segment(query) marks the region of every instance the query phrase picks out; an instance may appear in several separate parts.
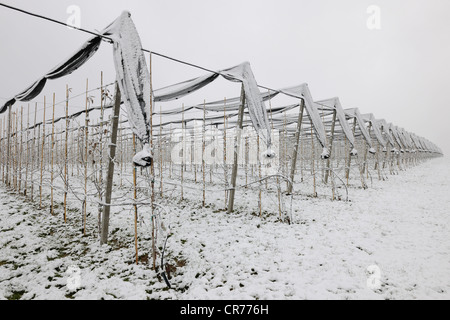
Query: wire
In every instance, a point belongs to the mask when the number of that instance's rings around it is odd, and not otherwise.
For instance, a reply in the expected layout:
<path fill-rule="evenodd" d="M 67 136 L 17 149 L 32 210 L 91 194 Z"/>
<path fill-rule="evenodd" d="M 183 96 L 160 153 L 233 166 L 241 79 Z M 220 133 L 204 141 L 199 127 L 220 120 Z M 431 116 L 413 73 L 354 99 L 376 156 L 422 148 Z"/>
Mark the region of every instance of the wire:
<path fill-rule="evenodd" d="M 63 22 L 47 17 L 26 11 L 6 4 L 0 3 L 0 5 L 9 9 L 28 15 L 48 21 L 84 32 L 108 40 L 108 42 L 112 43 L 112 39 L 104 35 L 96 33 L 86 29 L 74 27 Z M 191 63 L 178 59 L 156 52 L 146 49 L 142 48 L 142 51 L 170 60 L 196 68 L 212 73 L 219 75 L 222 75 L 218 72 L 192 63 Z M 266 86 L 258 85 L 258 87 L 275 92 L 278 92 L 278 90 L 272 89 Z"/>
<path fill-rule="evenodd" d="M 6 4 L 0 3 L 0 6 L 2 6 L 12 10 L 16 11 L 38 18 L 42 19 L 61 25 L 87 33 L 95 36 L 99 36 L 112 42 L 112 39 L 106 36 L 90 31 L 86 29 L 76 27 L 60 21 L 44 16 L 27 11 L 24 10 L 16 7 L 11 6 Z"/>

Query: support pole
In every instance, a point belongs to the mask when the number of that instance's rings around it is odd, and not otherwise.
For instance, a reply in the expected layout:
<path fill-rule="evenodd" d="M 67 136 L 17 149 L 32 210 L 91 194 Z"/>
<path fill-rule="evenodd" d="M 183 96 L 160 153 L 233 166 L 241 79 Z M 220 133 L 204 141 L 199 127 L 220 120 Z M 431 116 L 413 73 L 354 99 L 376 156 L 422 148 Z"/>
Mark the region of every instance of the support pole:
<path fill-rule="evenodd" d="M 185 143 L 186 136 L 186 126 L 184 120 L 184 102 L 182 105 L 182 151 L 183 157 L 182 155 L 181 172 L 181 200 L 185 199 L 184 198 L 184 174 L 185 168 L 186 148 L 186 141 Z"/>
<path fill-rule="evenodd" d="M 315 148 L 314 144 L 313 127 L 313 123 L 311 118 L 310 117 L 311 133 L 310 131 L 311 137 L 311 151 L 312 149 L 311 157 L 311 161 L 313 180 L 313 197 L 317 197 L 316 187 L 316 183 L 315 160 Z"/>
<path fill-rule="evenodd" d="M 162 108 L 160 105 L 160 116 L 159 135 L 159 155 L 160 161 L 159 165 L 160 177 L 160 194 L 161 200 L 163 197 L 163 152 L 162 133 L 162 126 L 163 128 L 162 121 Z"/>
<path fill-rule="evenodd" d="M 9 177 L 10 165 L 9 167 L 10 162 L 11 148 L 10 142 L 11 138 L 11 119 L 12 113 L 12 109 L 11 105 L 8 109 L 8 115 L 7 134 L 7 150 L 6 169 L 6 174 L 5 181 L 8 186 L 9 186 Z"/>
<path fill-rule="evenodd" d="M 36 154 L 36 132 L 37 112 L 37 103 L 35 103 L 34 125 L 33 130 L 33 141 L 32 145 L 31 164 L 31 198 L 30 196 L 31 201 L 34 201 L 34 181 L 33 177 L 34 169 L 34 165 L 35 161 L 33 161 L 34 158 L 38 158 L 38 151 Z M 37 146 L 38 144 L 39 146 L 39 140 L 38 142 Z M 39 128 L 38 131 L 39 133 Z"/>
<path fill-rule="evenodd" d="M 24 196 L 26 196 L 27 198 L 28 192 L 27 193 L 28 188 L 28 182 L 29 162 L 29 157 L 30 159 L 29 150 L 29 137 L 30 117 L 30 106 L 28 103 L 27 116 L 27 120 L 26 139 L 26 168 L 25 177 Z"/>
<path fill-rule="evenodd" d="M 19 112 L 17 109 L 17 112 L 13 113 L 13 120 L 14 144 L 14 148 L 13 169 L 13 186 L 15 191 L 17 192 L 18 172 L 17 173 L 18 165 L 18 122 Z"/>
<path fill-rule="evenodd" d="M 155 208 L 154 204 L 155 200 L 155 185 L 154 180 L 155 174 L 154 161 L 152 161 L 150 166 L 151 186 L 151 204 L 152 230 L 152 264 L 153 270 L 156 270 L 156 228 L 155 217 L 154 212 L 155 214 Z M 152 67 L 152 54 L 150 53 L 149 69 L 150 73 L 150 108 L 149 113 L 150 141 L 150 147 L 152 151 L 153 149 L 153 93 L 152 72 L 153 74 Z"/>
<path fill-rule="evenodd" d="M 331 169 L 332 156 L 333 146 L 334 137 L 336 120 L 337 115 L 337 111 L 338 110 L 334 109 L 332 122 L 331 133 L 330 144 L 329 153 L 330 151 L 330 156 L 327 160 L 327 167 L 325 175 L 325 182 L 327 185 L 329 177 Z"/>
<path fill-rule="evenodd" d="M 45 120 L 46 102 L 46 98 L 44 95 L 44 104 L 43 121 L 42 123 L 43 125 L 42 149 L 41 157 L 40 170 L 40 183 L 39 187 L 40 193 L 40 201 L 39 208 L 42 209 L 42 202 L 43 182 L 43 169 L 44 159 L 45 151 L 44 153 L 45 141 Z"/>
<path fill-rule="evenodd" d="M 104 131 L 103 133 L 104 112 L 104 108 L 103 103 L 104 99 L 103 76 L 103 72 L 101 72 L 100 79 L 101 86 L 100 89 L 100 105 L 101 109 L 100 114 L 99 142 L 99 179 L 98 177 L 99 185 L 99 199 L 101 203 L 103 200 L 103 139 Z M 100 203 L 98 206 L 98 231 L 101 235 L 101 219 L 103 207 Z M 121 152 L 122 154 L 122 147 Z M 66 136 L 67 139 L 67 133 Z M 122 166 L 122 160 L 121 163 Z M 67 142 L 66 145 L 67 147 Z M 66 152 L 67 154 L 67 149 Z"/>
<path fill-rule="evenodd" d="M 65 139 L 65 143 L 64 174 L 64 178 L 65 176 L 64 183 L 65 181 L 64 190 L 64 223 L 67 223 L 67 205 L 68 183 L 68 146 L 69 124 L 68 112 L 69 108 L 69 89 L 67 84 L 66 86 L 66 120 Z"/>
<path fill-rule="evenodd" d="M 364 175 L 366 172 L 368 176 L 368 166 L 367 159 L 369 148 L 369 144 L 366 144 L 366 148 L 364 156 L 363 172 Z M 372 127 L 372 126 L 371 122 L 369 125 L 368 131 L 371 142 L 372 140 L 370 132 Z"/>
<path fill-rule="evenodd" d="M 224 197 L 225 195 L 225 206 L 227 206 L 228 198 L 228 174 L 227 153 L 227 126 L 226 105 L 226 97 L 224 100 L 224 122 L 223 143 L 223 156 L 224 170 L 225 188 L 225 192 Z"/>
<path fill-rule="evenodd" d="M 206 203 L 206 186 L 205 173 L 206 169 L 205 162 L 205 151 L 206 139 L 205 135 L 206 131 L 206 112 L 205 108 L 206 100 L 204 100 L 203 111 L 203 116 L 202 137 L 202 174 L 203 190 L 202 206 L 205 207 Z"/>
<path fill-rule="evenodd" d="M 380 144 L 378 141 L 377 145 L 377 149 L 376 160 L 375 169 L 376 169 L 378 174 L 379 180 L 382 180 L 380 165 L 379 160 L 380 162 L 379 157 L 380 151 L 381 147 L 380 149 Z"/>
<path fill-rule="evenodd" d="M 51 145 L 51 199 L 50 214 L 54 216 L 54 189 L 53 185 L 54 177 L 54 148 L 55 142 L 54 138 L 55 126 L 54 127 L 55 121 L 54 123 L 55 117 L 55 93 L 53 93 L 53 103 L 52 124 Z"/>
<path fill-rule="evenodd" d="M 18 137 L 20 140 L 18 146 L 19 150 L 18 154 L 19 156 L 18 169 L 19 169 L 18 176 L 19 177 L 18 184 L 18 193 L 20 196 L 22 184 L 22 176 L 23 156 L 23 106 L 21 106 L 20 121 L 20 138 L 18 134 Z M 17 130 L 19 130 L 19 127 L 17 127 Z"/>
<path fill-rule="evenodd" d="M 233 212 L 234 208 L 234 202 L 235 194 L 236 182 L 238 167 L 238 161 L 240 142 L 241 136 L 241 132 L 243 128 L 243 118 L 246 99 L 245 101 L 245 93 L 243 85 L 242 85 L 240 102 L 240 106 L 239 110 L 237 127 L 236 128 L 237 130 L 235 138 L 234 151 L 234 162 L 232 171 L 231 182 L 231 187 L 229 195 L 228 212 L 229 213 Z"/>
<path fill-rule="evenodd" d="M 260 138 L 258 134 L 257 137 L 257 155 L 258 175 L 260 181 L 259 184 L 258 193 L 259 197 L 258 198 L 259 216 L 261 219 L 262 215 L 262 185 L 261 181 L 262 177 L 262 172 L 260 154 Z"/>
<path fill-rule="evenodd" d="M 18 123 L 17 118 L 18 120 L 18 111 L 13 113 L 13 130 L 14 142 L 13 140 L 14 145 L 13 150 L 14 148 L 14 155 L 12 161 L 13 174 L 12 181 L 13 179 L 12 184 L 15 191 L 17 191 L 17 164 L 18 155 L 17 154 L 17 140 L 18 130 L 17 132 Z"/>
<path fill-rule="evenodd" d="M 136 264 L 138 264 L 138 236 L 137 232 L 138 212 L 138 208 L 136 203 L 134 207 L 134 214 L 135 212 L 134 218 L 135 246 L 135 256 Z M 132 166 L 133 172 L 133 185 L 134 201 L 136 202 L 137 200 L 137 169 L 135 165 Z M 134 133 L 132 134 L 133 138 L 133 144 L 134 154 L 136 154 L 136 137 Z"/>
<path fill-rule="evenodd" d="M 89 127 L 88 129 L 89 123 L 88 103 L 88 99 L 89 83 L 87 78 L 86 83 L 86 90 L 85 113 L 85 141 L 84 150 L 85 148 L 84 157 L 84 191 L 83 214 L 83 234 L 86 235 L 87 211 L 87 192 L 88 170 L 88 155 L 89 133 Z"/>
<path fill-rule="evenodd" d="M 291 168 L 290 177 L 291 183 L 288 184 L 288 187 L 287 194 L 292 194 L 293 189 L 293 185 L 295 177 L 296 166 L 297 162 L 299 148 L 299 144 L 301 135 L 301 131 L 303 118 L 305 102 L 301 98 L 299 115 L 298 119 L 297 128 L 295 136 L 295 145 L 291 161 Z"/>
<path fill-rule="evenodd" d="M 0 138 L 1 136 L 0 143 L 0 149 L 3 150 L 3 128 L 2 124 L 5 122 L 2 120 L 0 120 Z M 1 166 L 2 176 L 3 177 L 2 180 L 3 182 L 4 176 L 4 159 L 3 155 L 0 155 L 1 162 Z"/>
<path fill-rule="evenodd" d="M 118 128 L 120 109 L 121 99 L 121 95 L 118 84 L 116 82 L 116 89 L 114 110 L 114 114 L 112 118 L 112 122 L 111 141 L 110 148 L 108 169 L 106 185 L 105 196 L 105 207 L 102 214 L 101 244 L 107 244 L 108 239 L 109 225 L 110 211 L 111 207 L 110 207 L 112 195 L 113 182 L 114 170 L 114 162 L 116 154 L 116 148 Z"/>
<path fill-rule="evenodd" d="M 351 164 L 351 154 L 347 154 L 348 157 L 345 170 L 345 174 L 347 181 L 347 187 L 349 183 L 350 168 Z M 355 136 L 357 122 L 357 118 L 355 116 L 353 124 L 353 136 Z"/>

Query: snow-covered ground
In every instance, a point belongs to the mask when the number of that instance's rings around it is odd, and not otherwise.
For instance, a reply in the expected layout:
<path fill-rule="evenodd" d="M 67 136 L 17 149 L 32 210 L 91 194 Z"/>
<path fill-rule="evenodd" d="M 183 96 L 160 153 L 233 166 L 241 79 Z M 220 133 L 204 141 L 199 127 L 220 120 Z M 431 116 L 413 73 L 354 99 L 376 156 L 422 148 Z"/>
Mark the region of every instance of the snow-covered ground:
<path fill-rule="evenodd" d="M 245 206 L 237 206 L 237 213 L 227 214 L 221 210 L 223 203 L 218 201 L 203 208 L 194 201 L 173 201 L 167 205 L 173 233 L 167 242 L 166 260 L 171 265 L 170 290 L 146 263 L 150 243 L 148 228 L 140 226 L 139 244 L 140 264 L 134 264 L 134 236 L 133 213 L 129 210 L 114 214 L 111 220 L 111 245 L 100 247 L 95 231 L 83 236 L 79 209 L 71 209 L 69 222 L 66 226 L 59 215 L 51 216 L 47 210 L 39 211 L 29 203 L 0 187 L 0 299 L 251 299 L 450 299 L 450 158 L 438 158 L 392 176 L 386 181 L 374 180 L 370 189 L 351 188 L 349 202 L 318 199 L 304 196 L 294 199 L 294 223 L 290 225 L 277 221 L 275 214 L 261 218 Z M 248 191 L 247 195 L 237 194 L 237 203 L 253 203 L 258 196 Z M 72 280 L 79 280 L 79 286 L 73 290 L 69 289 Z M 87 230 L 95 230 L 93 221 Z M 72 265 L 79 269 L 79 273 L 73 271 Z"/>

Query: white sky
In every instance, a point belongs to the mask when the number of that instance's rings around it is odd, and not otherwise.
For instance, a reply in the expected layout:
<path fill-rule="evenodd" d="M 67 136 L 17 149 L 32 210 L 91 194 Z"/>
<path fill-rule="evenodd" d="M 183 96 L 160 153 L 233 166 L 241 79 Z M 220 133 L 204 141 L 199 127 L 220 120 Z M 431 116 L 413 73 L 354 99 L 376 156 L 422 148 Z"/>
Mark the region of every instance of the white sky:
<path fill-rule="evenodd" d="M 115 19 L 124 10 L 130 11 L 145 48 L 212 69 L 218 70 L 249 61 L 259 84 L 277 89 L 307 82 L 316 101 L 338 96 L 344 108 L 359 107 L 362 113 L 371 113 L 430 140 L 443 149 L 444 153 L 450 153 L 450 110 L 448 105 L 450 88 L 450 18 L 450 0 L 372 0 L 222 0 L 109 1 L 61 0 L 3 0 L 7 4 L 63 21 L 68 20 L 67 7 L 74 4 L 81 8 L 81 27 L 91 30 L 100 30 Z M 0 104 L 20 92 L 72 53 L 90 37 L 86 34 L 28 16 L 0 7 Z M 54 91 L 58 101 L 64 100 L 66 82 L 76 95 L 83 92 L 88 77 L 91 88 L 100 86 L 100 70 L 105 72 L 105 83 L 115 81 L 111 46 L 105 43 L 94 58 L 72 75 L 62 79 L 48 82 L 46 89 L 35 101 L 42 102 L 45 94 L 49 102 Z M 154 57 L 153 63 L 153 81 L 156 88 L 204 74 L 205 72 Z M 370 4 L 381 8 L 381 30 L 368 30 L 366 23 L 369 15 L 366 11 Z M 237 96 L 240 89 L 221 82 L 215 88 L 215 99 Z M 197 101 L 210 98 L 204 92 L 205 97 L 197 96 Z"/>

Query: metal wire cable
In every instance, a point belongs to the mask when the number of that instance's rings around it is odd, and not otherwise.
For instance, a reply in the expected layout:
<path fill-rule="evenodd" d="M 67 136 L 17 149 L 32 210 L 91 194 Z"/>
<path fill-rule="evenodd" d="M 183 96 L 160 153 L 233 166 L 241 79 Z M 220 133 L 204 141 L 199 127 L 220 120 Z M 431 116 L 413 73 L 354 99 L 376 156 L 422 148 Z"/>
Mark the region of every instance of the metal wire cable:
<path fill-rule="evenodd" d="M 100 37 L 110 43 L 114 41 L 109 37 L 101 34 L 82 28 L 78 28 L 58 20 L 34 13 L 15 7 L 1 3 L 0 2 L 0 6 L 28 15 L 41 19 L 54 23 L 80 31 L 95 36 Z M 182 64 L 186 65 L 205 71 L 215 74 L 222 75 L 218 72 L 205 67 L 175 58 L 153 51 L 143 48 L 142 47 L 142 51 Z M 266 86 L 258 85 L 258 87 L 275 92 L 279 92 L 278 90 L 272 89 Z"/>

